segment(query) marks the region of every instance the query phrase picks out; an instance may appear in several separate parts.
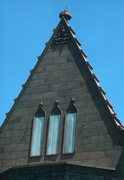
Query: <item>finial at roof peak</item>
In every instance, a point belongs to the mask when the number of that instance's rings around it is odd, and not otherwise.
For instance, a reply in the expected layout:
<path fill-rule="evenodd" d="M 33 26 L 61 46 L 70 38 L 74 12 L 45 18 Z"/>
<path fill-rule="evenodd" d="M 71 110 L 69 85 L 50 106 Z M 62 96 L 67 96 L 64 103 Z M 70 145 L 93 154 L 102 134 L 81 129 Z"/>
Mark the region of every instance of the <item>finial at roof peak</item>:
<path fill-rule="evenodd" d="M 59 16 L 60 18 L 64 17 L 66 20 L 70 20 L 72 18 L 72 14 L 69 12 L 67 8 L 65 8 L 65 10 L 61 12 L 60 12 Z"/>

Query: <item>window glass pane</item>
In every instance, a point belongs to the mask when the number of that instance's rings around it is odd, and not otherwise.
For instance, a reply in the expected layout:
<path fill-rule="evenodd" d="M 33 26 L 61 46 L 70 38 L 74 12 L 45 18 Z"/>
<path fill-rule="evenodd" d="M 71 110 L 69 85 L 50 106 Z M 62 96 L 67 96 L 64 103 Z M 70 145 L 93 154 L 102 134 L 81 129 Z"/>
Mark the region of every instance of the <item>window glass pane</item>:
<path fill-rule="evenodd" d="M 57 154 L 58 150 L 58 146 L 59 134 L 60 118 L 60 115 L 52 115 L 54 116 L 50 116 L 49 127 L 48 135 L 47 146 L 47 155 L 53 154 Z"/>
<path fill-rule="evenodd" d="M 44 117 L 35 117 L 34 120 L 33 127 L 32 138 L 31 147 L 31 151 L 30 155 L 33 156 L 37 156 L 41 155 L 41 151 L 43 138 L 43 133 L 44 121 Z"/>
<path fill-rule="evenodd" d="M 63 152 L 66 153 L 73 153 L 74 151 L 75 139 L 75 135 L 76 119 L 76 113 L 71 113 L 66 115 L 65 124 L 64 140 Z"/>

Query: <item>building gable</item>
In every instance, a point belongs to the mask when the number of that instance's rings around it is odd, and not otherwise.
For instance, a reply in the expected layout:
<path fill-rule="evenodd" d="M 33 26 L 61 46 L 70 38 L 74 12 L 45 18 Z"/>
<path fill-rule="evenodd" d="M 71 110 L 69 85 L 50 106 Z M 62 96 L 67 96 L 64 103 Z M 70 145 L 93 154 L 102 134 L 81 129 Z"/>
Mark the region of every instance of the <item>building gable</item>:
<path fill-rule="evenodd" d="M 61 162 L 65 161 L 77 163 L 82 163 L 91 166 L 111 167 L 115 168 L 117 164 L 122 151 L 123 136 L 119 136 L 123 133 L 123 127 L 117 117 L 111 105 L 107 99 L 103 90 L 98 83 L 97 77 L 91 72 L 92 67 L 86 59 L 86 54 L 81 50 L 79 41 L 75 38 L 73 29 L 69 26 L 66 18 L 62 16 L 60 22 L 46 46 L 46 47 L 42 54 L 38 57 L 38 61 L 31 73 L 21 92 L 15 102 L 5 121 L 0 129 L 0 164 L 1 172 L 13 166 L 27 165 L 32 164 L 43 164 L 52 162 Z M 31 156 L 31 148 L 34 120 L 37 112 L 40 105 L 41 105 L 44 112 L 44 116 L 40 115 L 37 117 L 44 117 L 43 133 L 42 138 L 43 140 L 41 154 L 37 156 Z M 59 125 L 55 126 L 59 129 L 58 134 L 52 134 L 51 137 L 55 136 L 58 137 L 57 144 L 57 153 L 48 155 L 47 151 L 48 147 L 48 140 L 50 125 L 50 117 L 54 115 L 60 115 Z M 65 153 L 64 148 L 64 140 L 66 136 L 65 133 L 69 130 L 70 135 L 73 138 L 75 132 L 75 138 L 73 144 L 74 146 L 73 151 L 69 151 L 69 153 Z M 65 128 L 67 118 L 68 115 L 76 113 L 75 130 L 72 131 L 73 127 Z M 71 106 L 73 106 L 78 110 L 75 112 L 69 111 Z M 60 114 L 53 113 L 56 107 L 60 109 Z M 70 121 L 70 126 L 74 122 L 72 118 Z M 51 124 L 56 122 L 55 120 L 51 120 Z M 55 130 L 55 129 L 51 127 L 51 131 Z M 55 141 L 54 139 L 49 141 L 51 142 Z M 40 123 L 36 126 L 39 127 Z"/>

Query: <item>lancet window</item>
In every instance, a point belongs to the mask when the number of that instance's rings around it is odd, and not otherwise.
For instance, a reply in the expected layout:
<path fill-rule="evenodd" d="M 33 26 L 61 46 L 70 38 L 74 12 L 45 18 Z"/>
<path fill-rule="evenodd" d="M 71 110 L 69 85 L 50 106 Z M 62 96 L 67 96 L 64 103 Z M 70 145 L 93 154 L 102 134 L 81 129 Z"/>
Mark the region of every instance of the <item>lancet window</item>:
<path fill-rule="evenodd" d="M 31 147 L 30 156 L 40 156 L 42 152 L 43 136 L 44 125 L 45 113 L 43 109 L 42 110 L 42 105 L 40 104 L 36 113 L 35 114 L 33 123 L 32 136 L 31 143 Z"/>
<path fill-rule="evenodd" d="M 76 131 L 75 133 L 76 127 L 77 111 L 77 110 L 74 104 L 74 100 L 72 99 L 71 101 L 68 109 L 67 112 L 65 119 L 64 135 L 63 149 L 63 153 L 73 153 L 75 148 L 75 141 Z"/>
<path fill-rule="evenodd" d="M 51 113 L 49 120 L 48 136 L 47 143 L 47 150 L 46 154 L 49 155 L 54 155 L 58 153 L 58 149 L 59 135 L 60 124 L 61 112 L 60 108 L 58 106 L 58 102 L 56 102 Z"/>

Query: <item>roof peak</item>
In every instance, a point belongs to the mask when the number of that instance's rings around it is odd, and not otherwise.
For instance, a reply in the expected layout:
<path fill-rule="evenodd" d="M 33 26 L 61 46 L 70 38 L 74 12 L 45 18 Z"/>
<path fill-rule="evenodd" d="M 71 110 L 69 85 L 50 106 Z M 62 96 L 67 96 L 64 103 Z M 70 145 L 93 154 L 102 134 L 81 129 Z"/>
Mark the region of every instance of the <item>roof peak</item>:
<path fill-rule="evenodd" d="M 72 14 L 69 12 L 67 8 L 65 8 L 64 11 L 60 12 L 59 16 L 61 20 L 62 16 L 63 17 L 67 20 L 70 20 L 72 18 Z"/>

